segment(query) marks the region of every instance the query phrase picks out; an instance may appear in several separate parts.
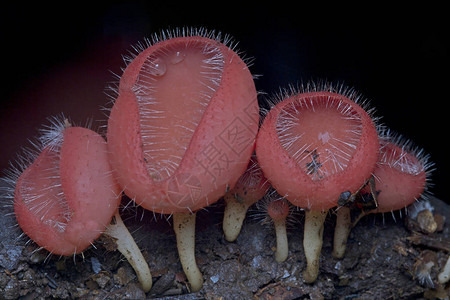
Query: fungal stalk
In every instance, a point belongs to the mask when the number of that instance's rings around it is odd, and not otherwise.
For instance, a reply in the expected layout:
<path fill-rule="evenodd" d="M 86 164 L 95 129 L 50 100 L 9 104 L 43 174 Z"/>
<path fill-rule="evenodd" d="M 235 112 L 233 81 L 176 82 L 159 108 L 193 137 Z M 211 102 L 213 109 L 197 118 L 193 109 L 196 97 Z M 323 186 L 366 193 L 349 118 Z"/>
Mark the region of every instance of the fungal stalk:
<path fill-rule="evenodd" d="M 115 213 L 115 220 L 120 220 L 117 210 L 121 197 L 121 191 L 114 180 L 108 159 L 106 142 L 100 135 L 90 129 L 79 127 L 72 127 L 67 120 L 54 118 L 51 125 L 45 128 L 37 146 L 36 154 L 28 158 L 28 163 L 22 164 L 22 168 L 16 168 L 10 173 L 9 182 L 14 190 L 11 194 L 14 199 L 14 210 L 19 225 L 26 235 L 37 244 L 53 254 L 68 256 L 81 253 L 87 248 L 105 231 L 116 239 L 120 250 L 135 268 L 132 258 L 142 256 L 133 239 L 121 221 L 112 227 L 108 224 Z M 151 288 L 152 280 L 146 261 L 141 258 L 138 270 L 146 267 L 148 272 L 144 275 L 138 272 L 138 276 L 146 292 Z"/>
<path fill-rule="evenodd" d="M 177 213 L 173 215 L 174 229 L 176 234 L 177 246 L 179 253 L 179 257 L 184 271 L 191 286 L 191 291 L 196 291 L 200 290 L 203 284 L 203 277 L 197 265 L 195 257 L 195 232 L 196 214 L 191 214 Z"/>
<path fill-rule="evenodd" d="M 276 240 L 276 245 L 275 258 L 277 262 L 283 262 L 287 259 L 289 251 L 288 241 L 287 234 L 287 219 L 291 211 L 289 202 L 284 198 L 280 196 L 274 191 L 268 193 L 264 199 L 258 206 L 265 210 L 268 216 L 272 222 L 275 230 Z"/>
<path fill-rule="evenodd" d="M 215 202 L 224 195 L 229 187 L 233 187 L 246 168 L 251 156 L 258 127 L 259 110 L 253 78 L 244 61 L 227 45 L 229 38 L 222 39 L 221 35 L 201 29 L 183 29 L 165 32 L 135 47 L 137 54 L 127 58 L 127 65 L 120 79 L 116 100 L 112 108 L 108 122 L 108 146 L 115 177 L 126 194 L 143 208 L 162 214 L 185 214 L 186 218 L 194 212 Z M 194 292 L 201 287 L 193 281 L 191 287 Z M 186 274 L 188 278 L 197 278 L 195 274 Z M 192 272 L 194 268 L 183 268 L 188 272 Z"/>
<path fill-rule="evenodd" d="M 351 212 L 349 207 L 342 206 L 337 208 L 336 213 L 336 224 L 334 233 L 333 246 L 333 250 L 332 255 L 336 258 L 343 258 L 346 250 L 347 241 L 352 227 Z"/>
<path fill-rule="evenodd" d="M 323 223 L 328 210 L 336 205 L 341 194 L 345 192 L 355 193 L 370 177 L 377 161 L 379 144 L 374 122 L 368 112 L 359 105 L 360 97 L 352 90 L 325 84 L 311 84 L 299 91 L 294 89 L 279 96 L 275 103 L 265 117 L 257 137 L 256 148 L 257 159 L 266 177 L 277 191 L 294 205 L 306 210 L 304 241 L 304 247 L 307 264 L 306 270 L 303 274 L 306 282 L 310 283 L 316 280 L 319 270 L 319 256 L 322 244 Z"/>
<path fill-rule="evenodd" d="M 439 283 L 443 285 L 447 283 L 450 279 L 450 255 L 447 259 L 446 263 L 444 267 L 440 273 L 438 275 L 438 279 Z"/>
<path fill-rule="evenodd" d="M 237 238 L 241 230 L 248 208 L 264 196 L 270 185 L 266 178 L 264 176 L 256 160 L 256 156 L 252 156 L 247 168 L 234 187 L 224 195 L 225 205 L 223 224 L 223 229 L 226 240 L 232 242 Z"/>
<path fill-rule="evenodd" d="M 323 242 L 323 238 L 324 222 L 328 211 L 313 210 L 305 211 L 305 221 L 304 236 L 303 245 L 307 264 L 305 269 L 302 274 L 305 282 L 310 283 L 314 282 L 318 276 L 320 263 L 320 256 Z"/>
<path fill-rule="evenodd" d="M 336 222 L 334 234 L 332 255 L 336 258 L 343 258 L 345 254 L 347 243 L 348 237 L 354 224 L 353 223 L 351 217 L 351 207 L 354 206 L 357 198 L 360 197 L 360 193 L 363 188 L 368 187 L 372 201 L 366 201 L 365 203 L 366 207 L 374 201 L 376 208 L 376 195 L 373 176 L 371 176 L 367 182 L 359 189 L 353 194 L 348 191 L 341 194 L 338 200 L 338 206 L 335 210 L 336 216 Z"/>
<path fill-rule="evenodd" d="M 105 230 L 104 235 L 107 235 L 115 239 L 115 242 L 117 246 L 117 250 L 121 252 L 136 272 L 139 281 L 141 285 L 144 292 L 150 291 L 152 286 L 152 276 L 148 264 L 143 256 L 141 252 L 127 228 L 123 222 L 118 210 L 113 217 L 111 222 Z"/>

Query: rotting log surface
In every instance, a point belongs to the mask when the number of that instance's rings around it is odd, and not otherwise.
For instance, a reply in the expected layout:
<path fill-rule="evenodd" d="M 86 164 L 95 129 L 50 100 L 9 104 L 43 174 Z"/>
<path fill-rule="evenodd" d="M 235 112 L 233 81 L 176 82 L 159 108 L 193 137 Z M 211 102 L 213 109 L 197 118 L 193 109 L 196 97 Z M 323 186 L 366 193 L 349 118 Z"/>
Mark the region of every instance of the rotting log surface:
<path fill-rule="evenodd" d="M 6 215 L 9 211 L 5 207 L 0 207 L 0 299 L 17 299 L 26 295 L 29 299 L 42 297 L 98 299 L 158 298 L 163 299 L 252 299 L 300 299 L 304 298 L 345 299 L 353 298 L 364 299 L 404 299 L 432 297 L 439 293 L 448 293 L 450 289 L 437 291 L 437 277 L 449 254 L 450 233 L 447 225 L 442 232 L 429 235 L 413 232 L 405 226 L 406 215 L 394 221 L 390 214 L 385 214 L 384 223 L 380 214 L 364 217 L 351 232 L 345 256 L 341 261 L 331 257 L 334 216 L 328 216 L 325 222 L 324 240 L 319 277 L 314 284 L 304 284 L 300 275 L 305 267 L 302 243 L 303 233 L 303 213 L 298 216 L 299 223 L 288 230 L 289 246 L 289 257 L 284 263 L 277 263 L 274 257 L 275 237 L 273 229 L 254 220 L 250 213 L 237 240 L 231 244 L 224 239 L 221 227 L 223 208 L 220 203 L 206 211 L 198 212 L 196 244 L 197 262 L 205 280 L 202 291 L 188 295 L 186 280 L 178 259 L 175 238 L 170 222 L 149 212 L 136 208 L 125 211 L 123 217 L 149 263 L 154 280 L 152 291 L 144 295 L 130 265 L 122 259 L 119 252 L 107 250 L 107 240 L 101 239 L 81 256 L 65 258 L 50 255 L 45 251 L 35 251 L 38 247 L 32 243 L 25 244 L 26 238 L 17 239 L 21 232 L 15 225 L 14 216 Z M 439 200 L 431 199 L 436 212 L 446 217 L 446 224 L 450 219 L 450 206 Z M 425 257 L 433 257 L 435 264 L 429 271 L 429 279 L 423 271 L 423 263 Z M 422 284 L 418 275 L 424 275 Z"/>

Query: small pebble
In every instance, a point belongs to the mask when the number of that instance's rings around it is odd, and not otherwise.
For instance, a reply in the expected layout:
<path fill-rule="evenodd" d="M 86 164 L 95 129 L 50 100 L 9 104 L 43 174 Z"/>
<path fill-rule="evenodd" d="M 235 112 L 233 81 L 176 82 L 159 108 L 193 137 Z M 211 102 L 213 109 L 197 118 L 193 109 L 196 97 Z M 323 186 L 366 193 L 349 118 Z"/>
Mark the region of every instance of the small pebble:
<path fill-rule="evenodd" d="M 97 258 L 95 257 L 91 257 L 91 265 L 92 269 L 96 275 L 97 274 L 102 270 L 101 264 Z"/>
<path fill-rule="evenodd" d="M 417 221 L 422 231 L 429 234 L 435 232 L 437 228 L 437 224 L 435 221 L 433 214 L 430 210 L 426 209 L 421 211 L 417 214 Z"/>
<path fill-rule="evenodd" d="M 219 280 L 219 275 L 213 275 L 215 276 L 211 276 L 210 278 L 213 283 L 217 283 Z"/>

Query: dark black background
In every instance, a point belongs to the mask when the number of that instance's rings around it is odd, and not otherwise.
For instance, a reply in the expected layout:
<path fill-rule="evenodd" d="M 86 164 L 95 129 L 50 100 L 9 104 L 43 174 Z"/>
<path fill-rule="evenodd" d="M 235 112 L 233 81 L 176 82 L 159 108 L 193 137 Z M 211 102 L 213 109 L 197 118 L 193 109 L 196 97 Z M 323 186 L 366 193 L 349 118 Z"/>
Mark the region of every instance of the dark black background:
<path fill-rule="evenodd" d="M 99 120 L 107 119 L 99 108 L 109 101 L 104 92 L 105 86 L 114 79 L 112 73 L 121 74 L 122 57 L 133 45 L 160 30 L 185 26 L 204 27 L 230 34 L 239 44 L 237 48 L 255 60 L 250 71 L 261 76 L 256 82 L 257 89 L 272 96 L 279 88 L 302 81 L 325 79 L 331 82 L 339 82 L 354 88 L 369 99 L 386 125 L 410 138 L 429 153 L 437 166 L 432 178 L 435 185 L 431 190 L 438 197 L 449 202 L 445 190 L 449 177 L 449 132 L 450 110 L 447 106 L 449 83 L 449 66 L 448 29 L 444 6 L 387 6 L 366 4 L 344 6 L 340 5 L 270 2 L 270 6 L 264 5 L 223 2 L 199 4 L 157 1 L 123 2 L 112 1 L 107 4 L 64 2 L 48 5 L 37 4 L 27 5 L 10 3 L 1 7 L 2 71 L 2 91 L 0 110 L 0 140 L 1 150 L 0 169 L 5 168 L 18 150 L 27 143 L 27 139 L 35 136 L 47 117 L 63 112 L 79 123 L 90 117 Z"/>

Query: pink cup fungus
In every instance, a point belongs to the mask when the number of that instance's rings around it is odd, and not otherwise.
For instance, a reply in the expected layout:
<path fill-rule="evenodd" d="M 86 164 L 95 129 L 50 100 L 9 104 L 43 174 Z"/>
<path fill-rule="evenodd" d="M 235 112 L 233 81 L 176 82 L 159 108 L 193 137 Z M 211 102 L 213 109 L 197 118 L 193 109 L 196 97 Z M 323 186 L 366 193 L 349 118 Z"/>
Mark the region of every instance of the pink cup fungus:
<path fill-rule="evenodd" d="M 379 136 L 380 144 L 380 154 L 373 176 L 361 190 L 350 196 L 354 198 L 350 204 L 351 206 L 356 205 L 362 212 L 353 222 L 350 217 L 350 206 L 339 206 L 337 210 L 336 228 L 333 249 L 333 256 L 337 258 L 342 258 L 345 254 L 347 239 L 352 227 L 356 225 L 362 217 L 370 213 L 382 213 L 391 212 L 405 208 L 416 201 L 420 198 L 426 198 L 433 163 L 429 161 L 429 156 L 424 154 L 423 150 L 415 147 L 411 141 L 383 127 L 380 130 Z M 422 229 L 433 233 L 437 226 L 431 211 L 425 209 L 419 216 L 419 223 Z"/>
<path fill-rule="evenodd" d="M 373 192 L 366 186 L 361 192 L 361 200 L 358 204 L 360 205 L 369 199 L 375 198 L 377 204 L 376 208 L 368 210 L 363 209 L 362 213 L 355 223 L 363 216 L 369 213 L 384 213 L 391 212 L 403 209 L 422 198 L 426 200 L 430 184 L 431 176 L 434 164 L 429 160 L 429 155 L 425 154 L 423 150 L 414 145 L 412 141 L 405 138 L 401 135 L 393 132 L 387 129 L 383 129 L 379 134 L 380 138 L 380 156 L 374 171 L 374 181 Z"/>
<path fill-rule="evenodd" d="M 223 230 L 227 241 L 232 242 L 237 238 L 241 230 L 248 208 L 262 198 L 263 198 L 270 186 L 257 162 L 256 157 L 253 155 L 248 165 L 247 169 L 233 188 L 224 195 L 225 205 L 223 224 Z"/>
<path fill-rule="evenodd" d="M 277 262 L 282 262 L 286 260 L 288 255 L 288 243 L 286 229 L 286 218 L 288 217 L 290 208 L 287 200 L 283 199 L 278 199 L 268 204 L 267 211 L 269 216 L 273 220 L 276 234 L 276 250 L 275 257 Z"/>
<path fill-rule="evenodd" d="M 284 198 L 279 195 L 275 190 L 270 190 L 261 201 L 257 202 L 258 211 L 265 216 L 263 223 L 272 224 L 275 230 L 276 242 L 275 258 L 277 262 L 284 262 L 288 257 L 289 250 L 287 232 L 287 226 L 289 222 L 289 217 L 292 216 L 292 205 Z"/>
<path fill-rule="evenodd" d="M 335 235 L 333 251 L 333 256 L 337 258 L 343 258 L 345 251 L 347 238 L 351 228 L 355 226 L 364 215 L 371 213 L 384 213 L 391 212 L 403 209 L 422 198 L 426 198 L 433 164 L 423 150 L 413 145 L 412 141 L 404 138 L 404 137 L 385 128 L 382 128 L 379 133 L 380 147 L 380 154 L 375 170 L 374 168 L 373 177 L 368 183 L 355 197 L 360 199 L 356 201 L 356 206 L 362 210 L 361 214 L 352 222 L 349 213 L 339 214 L 339 210 L 343 209 L 347 212 L 351 208 L 342 206 L 338 208 L 337 223 L 339 222 L 341 230 L 336 230 Z M 425 209 L 420 215 L 422 228 L 433 233 L 437 225 L 430 210 Z M 369 209 L 366 207 L 367 203 L 372 203 Z"/>
<path fill-rule="evenodd" d="M 361 101 L 354 91 L 342 87 L 336 88 L 327 84 L 310 85 L 298 92 L 292 88 L 290 93 L 284 93 L 267 114 L 259 131 L 256 144 L 256 153 L 258 161 L 266 177 L 277 191 L 294 205 L 305 209 L 304 247 L 307 265 L 303 275 L 304 280 L 309 283 L 314 282 L 318 275 L 319 267 L 319 257 L 322 245 L 323 224 L 328 210 L 336 205 L 341 194 L 347 192 L 353 193 L 360 189 L 372 174 L 378 157 L 379 142 L 377 133 L 373 120 L 366 110 L 357 103 Z"/>
<path fill-rule="evenodd" d="M 8 180 L 11 186 L 11 196 L 14 200 L 14 211 L 19 225 L 25 234 L 38 245 L 53 254 L 68 256 L 81 253 L 91 245 L 104 231 L 124 245 L 118 248 L 127 258 L 135 269 L 145 291 L 151 290 L 152 280 L 149 268 L 133 239 L 124 225 L 113 227 L 120 227 L 121 234 L 116 236 L 109 226 L 112 217 L 119 221 L 118 207 L 121 197 L 121 192 L 112 175 L 112 171 L 108 161 L 106 141 L 97 133 L 89 129 L 81 127 L 72 127 L 68 122 L 54 118 L 51 126 L 44 129 L 35 154 L 23 159 L 22 166 L 11 169 Z"/>
<path fill-rule="evenodd" d="M 386 130 L 380 134 L 380 156 L 374 172 L 376 196 L 378 207 L 373 212 L 381 213 L 390 212 L 404 208 L 418 200 L 421 196 L 426 197 L 433 164 L 423 150 L 413 145 L 412 141 L 406 139 L 401 135 Z M 367 188 L 363 191 L 368 192 Z"/>
<path fill-rule="evenodd" d="M 204 282 L 195 261 L 194 250 L 195 216 L 194 212 L 213 203 L 223 196 L 228 189 L 234 185 L 245 170 L 254 148 L 254 142 L 258 127 L 259 110 L 256 91 L 252 76 L 246 64 L 235 51 L 224 44 L 220 36 L 202 29 L 177 29 L 172 32 L 166 32 L 152 42 L 148 41 L 137 49 L 139 53 L 131 58 L 120 80 L 116 99 L 109 118 L 107 138 L 111 161 L 117 181 L 127 195 L 144 208 L 162 214 L 172 214 L 181 263 L 191 286 L 191 291 L 198 291 Z"/>

